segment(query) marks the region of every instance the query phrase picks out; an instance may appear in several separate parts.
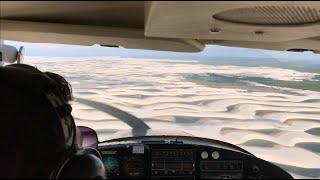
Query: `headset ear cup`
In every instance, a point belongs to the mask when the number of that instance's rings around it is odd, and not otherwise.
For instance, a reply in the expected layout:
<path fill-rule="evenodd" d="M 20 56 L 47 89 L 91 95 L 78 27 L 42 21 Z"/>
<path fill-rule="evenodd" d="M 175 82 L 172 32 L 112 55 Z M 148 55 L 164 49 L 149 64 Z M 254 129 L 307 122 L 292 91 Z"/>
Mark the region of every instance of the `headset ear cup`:
<path fill-rule="evenodd" d="M 77 179 L 81 178 L 86 179 L 104 179 L 105 177 L 105 169 L 101 159 L 94 154 L 85 150 L 75 154 L 74 156 L 70 158 L 69 162 L 64 166 L 60 174 L 59 179 Z"/>

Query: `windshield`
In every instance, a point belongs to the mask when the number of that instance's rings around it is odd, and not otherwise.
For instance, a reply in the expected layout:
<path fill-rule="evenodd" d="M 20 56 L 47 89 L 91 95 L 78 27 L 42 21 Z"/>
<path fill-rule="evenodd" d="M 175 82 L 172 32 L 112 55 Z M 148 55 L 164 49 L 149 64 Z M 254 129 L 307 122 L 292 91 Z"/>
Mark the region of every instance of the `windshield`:
<path fill-rule="evenodd" d="M 94 46 L 90 47 L 46 44 L 37 44 L 6 42 L 16 45 L 24 45 L 26 49 L 26 57 L 24 62 L 35 66 L 41 70 L 54 72 L 64 76 L 72 85 L 75 99 L 72 103 L 73 109 L 73 115 L 78 125 L 91 127 L 97 131 L 100 141 L 111 139 L 121 132 L 128 130 L 129 134 L 137 129 L 144 133 L 149 128 L 168 135 L 185 133 L 195 136 L 220 140 L 237 145 L 252 153 L 258 157 L 277 164 L 297 178 L 301 177 L 320 178 L 320 172 L 319 166 L 320 158 L 320 56 L 312 53 L 295 53 L 215 46 L 208 46 L 202 53 L 182 53 L 120 49 Z M 118 112 L 117 109 L 127 112 L 138 118 L 130 122 L 113 117 L 108 112 Z"/>

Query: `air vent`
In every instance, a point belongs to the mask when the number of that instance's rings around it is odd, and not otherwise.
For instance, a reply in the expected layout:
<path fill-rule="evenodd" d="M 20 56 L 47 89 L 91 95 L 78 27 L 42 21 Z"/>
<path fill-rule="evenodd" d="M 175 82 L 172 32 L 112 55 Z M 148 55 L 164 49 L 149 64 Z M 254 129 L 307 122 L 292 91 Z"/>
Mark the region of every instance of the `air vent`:
<path fill-rule="evenodd" d="M 241 8 L 224 11 L 220 13 L 214 15 L 213 18 L 223 21 L 238 23 L 244 24 L 259 25 L 298 25 L 314 23 L 320 22 L 320 16 L 319 9 L 309 7 L 297 6 L 257 6 L 255 7 Z"/>

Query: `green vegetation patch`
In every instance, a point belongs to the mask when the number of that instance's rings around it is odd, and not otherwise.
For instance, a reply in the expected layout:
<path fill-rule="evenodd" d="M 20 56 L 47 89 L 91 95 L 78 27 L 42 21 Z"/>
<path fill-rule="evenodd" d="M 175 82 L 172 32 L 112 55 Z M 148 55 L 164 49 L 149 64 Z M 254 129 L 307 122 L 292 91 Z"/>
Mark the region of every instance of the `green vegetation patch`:
<path fill-rule="evenodd" d="M 267 135 L 274 135 L 279 133 L 283 131 L 279 130 L 280 129 L 240 129 L 236 128 L 224 127 L 226 128 L 222 128 L 220 132 L 223 133 L 229 132 L 242 131 L 247 131 L 259 133 Z"/>
<path fill-rule="evenodd" d="M 265 78 L 256 82 L 263 84 L 270 86 L 282 87 L 286 88 L 299 89 L 304 90 L 319 91 L 320 93 L 320 82 L 318 81 L 302 80 L 304 81 L 292 81 L 276 80 L 269 78 Z"/>
<path fill-rule="evenodd" d="M 320 127 L 316 127 L 318 128 L 313 128 L 306 131 L 304 132 L 311 134 L 311 135 L 320 136 Z"/>
<path fill-rule="evenodd" d="M 253 140 L 249 140 L 241 144 L 241 145 L 250 146 L 264 147 L 268 147 L 271 148 L 275 146 L 276 144 L 277 146 L 277 144 L 271 141 L 260 139 L 251 139 Z"/>
<path fill-rule="evenodd" d="M 289 81 L 283 80 L 278 80 L 270 78 L 245 76 L 229 76 L 212 73 L 207 73 L 203 74 L 189 74 L 185 76 L 189 81 L 204 85 L 211 87 L 220 88 L 228 88 L 245 89 L 253 91 L 262 91 L 280 93 L 292 94 L 299 95 L 294 92 L 276 88 L 274 87 L 286 88 L 306 90 L 316 91 L 320 92 L 320 82 L 316 80 Z M 254 84 L 252 83 L 257 83 L 262 85 L 266 85 L 267 87 Z"/>
<path fill-rule="evenodd" d="M 305 149 L 312 152 L 319 153 L 320 153 L 320 143 L 312 142 L 307 142 L 303 143 L 298 143 L 294 146 L 299 147 Z"/>

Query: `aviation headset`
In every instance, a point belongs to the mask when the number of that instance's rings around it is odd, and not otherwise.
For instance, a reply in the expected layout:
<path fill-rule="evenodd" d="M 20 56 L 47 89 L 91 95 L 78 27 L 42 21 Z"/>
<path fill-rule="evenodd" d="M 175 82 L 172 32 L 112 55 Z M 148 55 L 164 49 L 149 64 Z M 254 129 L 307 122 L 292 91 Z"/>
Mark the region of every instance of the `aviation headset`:
<path fill-rule="evenodd" d="M 72 109 L 68 101 L 71 97 L 72 93 L 68 94 L 65 92 L 61 92 L 61 89 L 66 88 L 65 85 L 69 86 L 65 79 L 58 75 L 53 73 L 44 73 L 31 66 L 23 64 L 15 64 L 2 67 L 0 67 L 0 80 L 9 84 L 14 85 L 14 87 L 30 90 L 44 97 L 54 109 L 58 118 L 60 126 L 60 130 L 63 132 L 64 138 L 64 148 L 62 152 L 61 157 L 57 162 L 54 169 L 50 172 L 49 179 L 72 178 L 94 178 L 101 179 L 105 178 L 105 171 L 100 154 L 97 150 L 89 148 L 83 149 L 79 143 L 81 137 L 79 131 L 78 131 L 71 113 Z M 17 79 L 18 73 L 20 75 Z M 31 78 L 36 76 L 38 78 Z"/>

